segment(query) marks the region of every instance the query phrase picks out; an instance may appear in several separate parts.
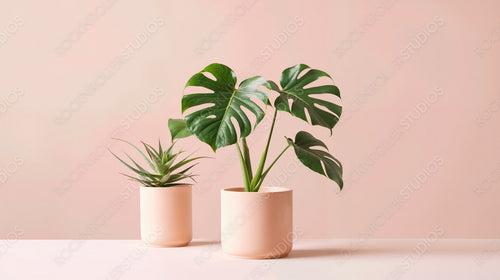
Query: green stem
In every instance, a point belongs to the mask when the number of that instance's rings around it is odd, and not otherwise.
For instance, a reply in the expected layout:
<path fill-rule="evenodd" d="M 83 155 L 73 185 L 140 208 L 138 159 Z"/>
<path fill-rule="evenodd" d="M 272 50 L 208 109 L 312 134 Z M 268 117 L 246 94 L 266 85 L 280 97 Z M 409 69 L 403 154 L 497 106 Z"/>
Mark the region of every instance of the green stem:
<path fill-rule="evenodd" d="M 242 145 L 243 155 L 246 166 L 247 172 L 248 170 L 249 181 L 252 181 L 253 177 L 253 173 L 251 163 L 251 161 L 249 149 L 246 139 L 247 138 L 243 138 L 242 141 Z"/>
<path fill-rule="evenodd" d="M 264 179 L 267 175 L 271 169 L 278 160 L 286 151 L 291 145 L 287 145 L 282 151 L 274 160 L 271 164 L 262 174 L 261 178 L 256 187 L 256 190 L 254 191 L 258 191 Z"/>
<path fill-rule="evenodd" d="M 273 166 L 278 160 L 286 151 L 290 146 L 291 148 L 291 145 L 287 145 L 283 150 L 275 159 L 271 164 L 264 172 L 262 176 L 263 177 L 267 175 L 267 174 Z"/>
<path fill-rule="evenodd" d="M 275 109 L 273 118 L 272 123 L 267 141 L 267 143 L 261 157 L 258 168 L 257 169 L 255 175 L 252 180 L 250 184 L 250 191 L 256 191 L 255 188 L 260 180 L 261 180 L 262 171 L 263 171 L 267 155 L 268 152 L 271 139 L 274 128 L 275 123 L 278 110 L 276 109 Z"/>
<path fill-rule="evenodd" d="M 248 170 L 246 167 L 245 161 L 243 157 L 243 155 L 240 148 L 239 143 L 236 143 L 236 145 L 238 152 L 239 157 L 243 175 L 245 191 L 248 192 L 250 191 L 250 181 L 248 175 Z"/>

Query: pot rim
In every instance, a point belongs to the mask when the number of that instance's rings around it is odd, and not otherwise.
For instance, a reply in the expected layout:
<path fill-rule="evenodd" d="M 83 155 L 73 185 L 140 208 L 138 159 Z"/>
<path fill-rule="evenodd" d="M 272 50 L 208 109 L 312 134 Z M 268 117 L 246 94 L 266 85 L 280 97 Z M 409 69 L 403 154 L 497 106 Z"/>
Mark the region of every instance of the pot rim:
<path fill-rule="evenodd" d="M 244 187 L 231 187 L 229 188 L 225 188 L 220 191 L 223 193 L 241 193 L 256 194 L 254 195 L 261 194 L 278 193 L 293 192 L 293 189 L 289 188 L 281 187 L 261 187 L 258 192 L 246 192 Z"/>
<path fill-rule="evenodd" d="M 151 189 L 162 189 L 179 188 L 191 188 L 194 186 L 191 184 L 187 185 L 178 185 L 166 187 L 151 187 L 143 185 L 139 185 L 140 188 Z"/>

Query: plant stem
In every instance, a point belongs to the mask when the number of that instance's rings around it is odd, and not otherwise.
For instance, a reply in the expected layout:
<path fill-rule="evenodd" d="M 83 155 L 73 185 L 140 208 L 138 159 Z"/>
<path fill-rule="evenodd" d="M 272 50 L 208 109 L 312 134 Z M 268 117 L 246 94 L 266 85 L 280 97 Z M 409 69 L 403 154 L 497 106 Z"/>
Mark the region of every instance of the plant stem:
<path fill-rule="evenodd" d="M 240 148 L 239 143 L 236 143 L 236 145 L 238 152 L 239 157 L 243 175 L 245 191 L 248 192 L 251 190 L 250 187 L 250 182 L 248 174 L 248 170 L 246 167 L 245 161 L 243 157 L 243 155 Z"/>
<path fill-rule="evenodd" d="M 272 135 L 274 128 L 275 123 L 278 110 L 276 109 L 275 109 L 273 117 L 272 123 L 267 141 L 267 143 L 261 157 L 258 168 L 257 169 L 255 175 L 252 180 L 250 184 L 250 191 L 256 191 L 255 188 L 261 179 L 262 172 L 264 167 Z"/>
<path fill-rule="evenodd" d="M 242 147 L 244 160 L 246 165 L 246 170 L 247 168 L 249 178 L 247 179 L 250 181 L 252 181 L 253 177 L 253 173 L 252 169 L 251 162 L 250 154 L 248 145 L 246 141 L 246 138 L 243 138 L 242 141 Z"/>
<path fill-rule="evenodd" d="M 267 174 L 273 166 L 278 160 L 286 151 L 290 146 L 291 148 L 291 145 L 287 145 L 282 151 L 275 159 L 271 164 L 263 173 L 262 177 L 266 176 Z"/>
<path fill-rule="evenodd" d="M 287 145 L 282 151 L 274 160 L 268 168 L 263 172 L 260 180 L 256 186 L 255 191 L 259 192 L 258 191 L 264 179 L 267 175 L 268 173 L 281 156 L 282 156 L 291 145 Z"/>

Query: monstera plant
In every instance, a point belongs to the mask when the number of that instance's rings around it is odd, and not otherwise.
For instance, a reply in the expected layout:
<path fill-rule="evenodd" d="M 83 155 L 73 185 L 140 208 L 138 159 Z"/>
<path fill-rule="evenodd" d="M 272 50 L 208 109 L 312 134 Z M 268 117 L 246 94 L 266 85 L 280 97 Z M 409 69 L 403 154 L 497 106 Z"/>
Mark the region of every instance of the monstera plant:
<path fill-rule="evenodd" d="M 321 70 L 313 69 L 304 64 L 299 64 L 286 69 L 282 72 L 279 84 L 259 76 L 248 78 L 237 85 L 237 79 L 233 70 L 223 64 L 213 63 L 191 77 L 185 87 L 197 87 L 197 93 L 186 93 L 182 99 L 182 113 L 189 111 L 183 120 L 172 120 L 169 124 L 173 138 L 182 138 L 194 134 L 197 138 L 206 143 L 215 151 L 220 148 L 231 145 L 236 146 L 242 169 L 245 192 L 258 192 L 268 173 L 282 155 L 292 146 L 300 161 L 308 168 L 335 181 L 342 190 L 342 164 L 329 153 L 326 144 L 306 131 L 299 131 L 293 139 L 287 137 L 283 144 L 283 150 L 268 164 L 268 154 L 278 112 L 288 113 L 311 124 L 324 127 L 331 131 L 338 121 L 343 108 L 334 102 L 340 100 L 340 93 L 329 75 Z M 254 172 L 251 159 L 251 154 L 246 139 L 265 116 L 267 107 L 272 107 L 272 122 L 266 144 Z M 327 81 L 320 85 L 310 85 L 323 76 Z M 273 103 L 267 89 L 276 93 Z"/>

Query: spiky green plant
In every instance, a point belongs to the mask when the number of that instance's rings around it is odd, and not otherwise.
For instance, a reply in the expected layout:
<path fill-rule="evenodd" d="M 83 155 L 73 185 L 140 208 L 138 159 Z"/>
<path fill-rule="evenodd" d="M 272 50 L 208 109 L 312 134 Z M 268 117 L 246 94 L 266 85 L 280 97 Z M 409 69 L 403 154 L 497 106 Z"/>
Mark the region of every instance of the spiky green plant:
<path fill-rule="evenodd" d="M 197 157 L 191 158 L 191 154 L 179 160 L 176 159 L 185 151 L 173 152 L 174 142 L 167 150 L 163 150 L 160 140 L 158 144 L 158 149 L 154 148 L 150 145 L 141 141 L 147 153 L 148 157 L 136 146 L 129 142 L 121 139 L 114 139 L 126 143 L 138 151 L 147 163 L 152 171 L 152 173 L 140 165 L 126 153 L 125 154 L 134 166 L 130 165 L 115 154 L 110 151 L 116 158 L 136 174 L 136 177 L 121 173 L 121 174 L 148 187 L 167 187 L 183 185 L 189 185 L 188 183 L 184 183 L 181 181 L 188 178 L 194 181 L 194 174 L 188 173 L 197 163 L 187 166 L 185 165 L 204 157 Z"/>

